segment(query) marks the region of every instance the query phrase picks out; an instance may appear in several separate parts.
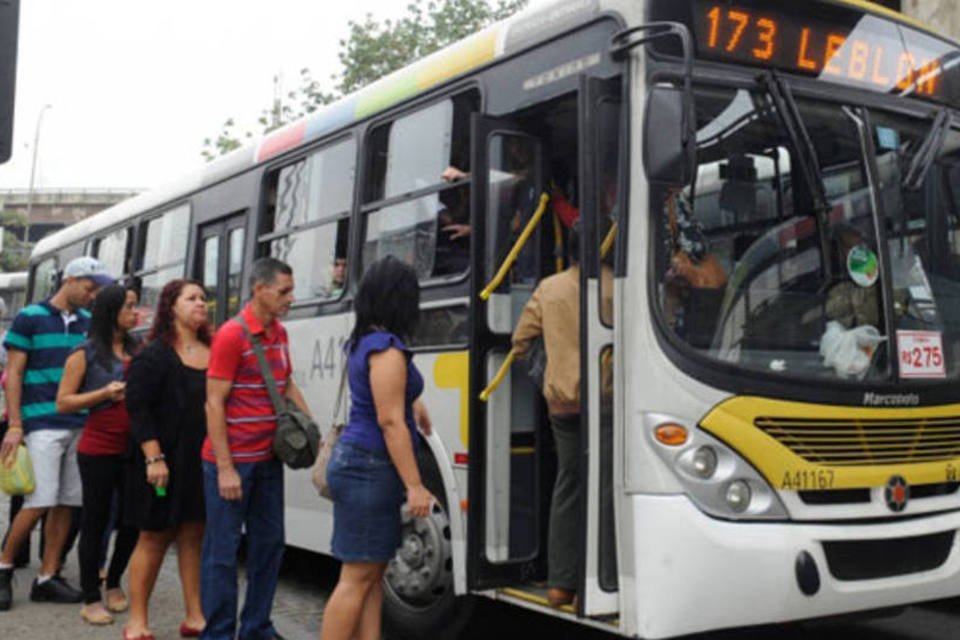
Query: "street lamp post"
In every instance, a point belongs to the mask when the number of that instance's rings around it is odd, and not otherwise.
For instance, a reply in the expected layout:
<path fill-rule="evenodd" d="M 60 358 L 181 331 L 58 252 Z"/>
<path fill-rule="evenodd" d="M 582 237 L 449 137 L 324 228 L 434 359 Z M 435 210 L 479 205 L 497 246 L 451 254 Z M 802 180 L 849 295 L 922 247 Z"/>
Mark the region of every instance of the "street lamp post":
<path fill-rule="evenodd" d="M 46 110 L 53 106 L 49 104 L 44 104 L 38 115 L 35 132 L 31 170 L 27 198 L 26 221 L 25 225 L 24 242 L 29 245 L 29 236 L 33 201 L 36 170 L 38 155 L 39 140 L 43 116 Z"/>

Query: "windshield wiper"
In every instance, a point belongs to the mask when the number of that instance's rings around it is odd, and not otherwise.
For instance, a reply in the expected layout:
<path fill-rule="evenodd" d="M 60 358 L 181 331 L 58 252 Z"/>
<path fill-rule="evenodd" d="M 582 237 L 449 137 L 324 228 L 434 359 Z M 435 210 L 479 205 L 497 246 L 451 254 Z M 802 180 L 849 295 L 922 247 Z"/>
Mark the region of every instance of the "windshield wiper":
<path fill-rule="evenodd" d="M 825 282 L 832 281 L 832 268 L 830 259 L 830 240 L 828 236 L 829 219 L 828 214 L 831 208 L 827 200 L 823 177 L 816 151 L 788 84 L 772 71 L 759 76 L 758 80 L 768 94 L 780 116 L 789 138 L 796 151 L 799 167 L 809 191 L 815 213 L 817 217 Z"/>
<path fill-rule="evenodd" d="M 922 186 L 927 174 L 938 156 L 946 139 L 950 124 L 950 117 L 946 108 L 941 108 L 936 115 L 930 129 L 917 150 L 902 180 L 903 188 L 914 191 L 919 190 Z"/>

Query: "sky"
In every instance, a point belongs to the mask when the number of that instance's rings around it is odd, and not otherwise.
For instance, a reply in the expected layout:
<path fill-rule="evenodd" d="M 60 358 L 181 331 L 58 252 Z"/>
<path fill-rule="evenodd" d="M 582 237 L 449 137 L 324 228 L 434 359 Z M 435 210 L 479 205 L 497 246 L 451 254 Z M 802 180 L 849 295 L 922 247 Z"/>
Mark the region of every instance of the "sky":
<path fill-rule="evenodd" d="M 202 166 L 203 139 L 216 136 L 223 122 L 230 116 L 257 132 L 255 120 L 274 98 L 273 76 L 281 73 L 287 91 L 297 87 L 300 69 L 307 66 L 321 82 L 339 70 L 338 41 L 346 37 L 348 20 L 361 21 L 367 12 L 379 19 L 402 16 L 406 2 L 399 0 L 269 0 L 21 0 L 21 7 L 13 154 L 9 163 L 0 166 L 0 190 L 28 188 L 34 137 L 40 120 L 35 189 L 108 188 L 150 188 Z"/>

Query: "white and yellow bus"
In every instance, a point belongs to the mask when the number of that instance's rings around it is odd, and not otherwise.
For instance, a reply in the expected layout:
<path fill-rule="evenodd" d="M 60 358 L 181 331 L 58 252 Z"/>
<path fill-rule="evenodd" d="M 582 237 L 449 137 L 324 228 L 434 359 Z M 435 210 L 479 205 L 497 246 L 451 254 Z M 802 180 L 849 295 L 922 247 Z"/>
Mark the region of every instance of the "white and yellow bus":
<path fill-rule="evenodd" d="M 567 0 L 527 11 L 418 62 L 164 188 L 138 196 L 42 240 L 31 257 L 31 301 L 48 294 L 67 259 L 94 254 L 138 286 L 148 307 L 165 281 L 185 275 L 203 281 L 216 323 L 233 315 L 246 297 L 249 264 L 260 255 L 280 257 L 294 267 L 297 301 L 287 319 L 297 380 L 320 424 L 330 421 L 357 282 L 368 263 L 389 252 L 414 265 L 422 284 L 422 322 L 414 342 L 435 429 L 419 460 L 430 487 L 443 501 L 430 519 L 406 522 L 403 543 L 386 577 L 387 627 L 400 638 L 452 635 L 470 611 L 471 598 L 490 597 L 627 636 L 649 638 L 887 608 L 960 594 L 960 159 L 958 45 L 891 11 L 863 1 Z M 578 520 L 579 597 L 575 607 L 549 608 L 545 596 L 547 521 L 556 463 L 544 403 L 519 363 L 509 364 L 510 333 L 536 283 L 574 257 L 581 264 L 581 516 Z M 330 505 L 318 498 L 305 473 L 287 474 L 286 528 L 289 545 L 327 553 L 332 525 Z M 573 211 L 583 225 L 580 256 L 563 256 L 561 211 Z"/>

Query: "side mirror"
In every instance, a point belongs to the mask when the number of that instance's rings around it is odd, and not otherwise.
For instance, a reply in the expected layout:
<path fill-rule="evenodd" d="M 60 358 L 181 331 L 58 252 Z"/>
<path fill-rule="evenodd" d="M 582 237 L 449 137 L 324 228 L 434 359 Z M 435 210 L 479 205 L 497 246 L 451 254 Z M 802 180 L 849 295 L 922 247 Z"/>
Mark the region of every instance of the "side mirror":
<path fill-rule="evenodd" d="M 644 122 L 643 156 L 645 173 L 649 181 L 672 186 L 683 186 L 691 183 L 696 162 L 696 131 L 692 105 L 684 89 L 666 85 L 650 87 L 647 95 Z"/>

